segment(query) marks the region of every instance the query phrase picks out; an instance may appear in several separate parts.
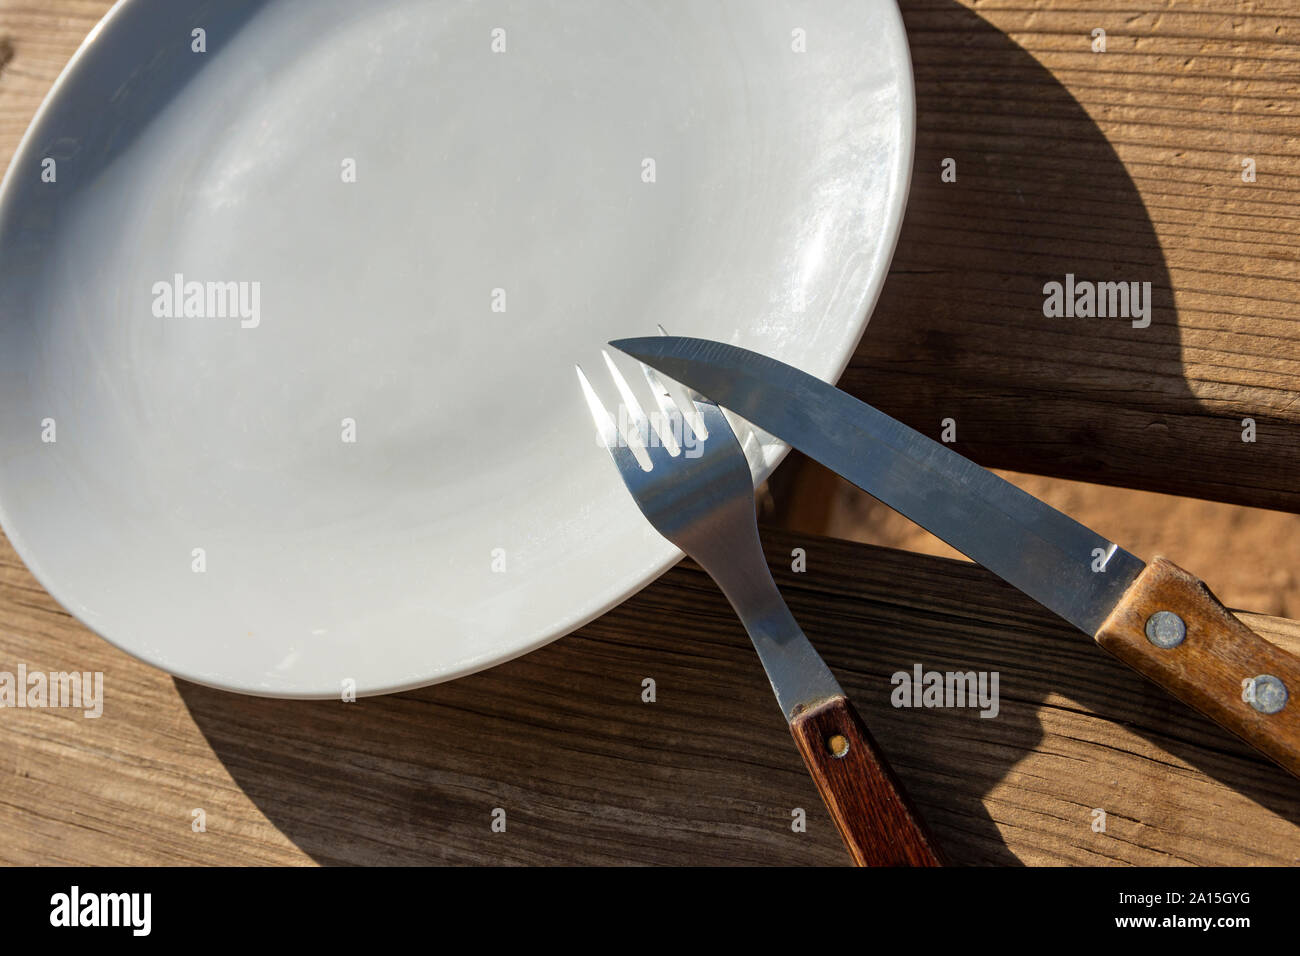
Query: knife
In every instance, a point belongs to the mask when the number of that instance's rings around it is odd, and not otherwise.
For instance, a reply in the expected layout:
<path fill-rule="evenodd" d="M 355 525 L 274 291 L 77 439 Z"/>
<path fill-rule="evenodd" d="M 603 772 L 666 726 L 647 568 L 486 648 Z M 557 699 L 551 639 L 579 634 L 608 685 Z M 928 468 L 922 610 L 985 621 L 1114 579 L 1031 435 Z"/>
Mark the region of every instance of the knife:
<path fill-rule="evenodd" d="M 764 355 L 723 343 L 673 336 L 620 339 L 609 344 L 715 401 L 818 461 L 931 532 L 1093 638 L 1104 649 L 1259 750 L 1294 775 L 1300 776 L 1300 707 L 1288 700 L 1300 687 L 1300 660 L 1254 633 L 1229 612 L 1200 580 L 1158 555 L 1149 565 L 1076 521 L 937 442 L 813 376 Z"/>

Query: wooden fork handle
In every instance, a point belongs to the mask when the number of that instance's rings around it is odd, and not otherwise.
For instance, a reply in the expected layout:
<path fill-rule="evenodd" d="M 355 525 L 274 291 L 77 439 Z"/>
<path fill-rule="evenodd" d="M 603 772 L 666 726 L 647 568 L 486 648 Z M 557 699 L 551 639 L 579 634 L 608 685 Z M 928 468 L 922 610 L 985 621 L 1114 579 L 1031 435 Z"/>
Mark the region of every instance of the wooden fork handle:
<path fill-rule="evenodd" d="M 1095 636 L 1101 646 L 1174 695 L 1235 734 L 1296 776 L 1300 776 L 1300 659 L 1252 632 L 1226 609 L 1199 579 L 1158 556 L 1129 588 Z"/>
<path fill-rule="evenodd" d="M 851 703 L 841 695 L 797 714 L 790 722 L 793 737 L 808 769 L 856 865 L 861 866 L 942 866 L 937 846 L 887 761 Z"/>

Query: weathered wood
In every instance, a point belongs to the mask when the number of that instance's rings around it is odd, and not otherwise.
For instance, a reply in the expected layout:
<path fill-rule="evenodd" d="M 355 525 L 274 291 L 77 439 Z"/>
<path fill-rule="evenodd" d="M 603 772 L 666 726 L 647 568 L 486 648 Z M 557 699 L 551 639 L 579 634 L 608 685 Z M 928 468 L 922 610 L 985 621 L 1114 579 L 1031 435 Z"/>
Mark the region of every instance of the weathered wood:
<path fill-rule="evenodd" d="M 90 720 L 68 710 L 0 710 L 0 863 L 548 863 L 845 864 L 850 859 L 798 755 L 752 648 L 725 599 L 703 572 L 688 562 L 592 625 L 533 654 L 478 675 L 415 692 L 349 704 L 247 698 L 180 682 L 128 657 L 79 626 L 39 587 L 5 541 L 0 547 L 0 669 L 99 670 L 106 674 L 104 717 Z M 962 563 L 805 536 L 765 533 L 771 567 L 796 617 L 836 674 L 952 864 L 1300 864 L 1300 789 L 1293 778 L 981 569 Z M 1000 704 L 996 718 L 980 718 L 976 709 L 908 709 L 891 706 L 892 675 L 920 663 L 927 671 L 998 671 Z M 1300 624 L 1248 615 L 1246 624 L 1290 650 L 1300 649 Z M 790 571 L 794 547 L 806 549 L 807 572 Z M 506 833 L 491 832 L 492 810 L 506 810 Z M 206 811 L 206 833 L 191 831 L 194 809 Z M 806 811 L 807 833 L 791 831 L 795 809 Z M 642 701 L 644 679 L 655 680 L 655 703 Z M 1106 832 L 1092 830 L 1097 810 L 1105 812 Z"/>
<path fill-rule="evenodd" d="M 1157 558 L 1142 572 L 1096 635 L 1097 644 L 1260 750 L 1294 775 L 1300 776 L 1300 659 L 1255 634 L 1229 613 L 1201 581 L 1166 560 Z M 1162 617 L 1167 621 L 1163 630 L 1157 623 Z M 1265 677 L 1263 686 L 1255 679 Z"/>
<path fill-rule="evenodd" d="M 95 25 L 112 4 L 110 0 L 60 0 L 56 3 L 39 0 L 15 0 L 0 6 L 0 168 L 6 167 L 30 121 L 58 74 Z"/>
<path fill-rule="evenodd" d="M 980 16 L 949 0 L 903 0 L 918 82 L 917 173 L 896 264 L 845 385 L 929 434 L 955 417 L 960 451 L 988 464 L 1297 510 L 1297 195 L 1296 18 L 1289 3 L 1165 2 L 1146 14 L 1119 0 L 980 3 Z M 688 563 L 598 622 L 530 656 L 456 683 L 350 705 L 242 698 L 172 680 L 99 640 L 61 611 L 0 539 L 0 668 L 104 671 L 108 703 L 98 721 L 64 710 L 0 709 L 0 863 L 844 863 L 846 854 L 792 746 L 744 633 L 706 575 Z M 1106 864 L 1300 863 L 1300 799 L 1293 779 L 977 567 L 806 536 L 768 534 L 771 561 L 793 611 L 844 685 L 953 863 Z M 110 0 L 17 1 L 0 6 L 0 164 L 6 164 L 43 95 Z M 1064 275 L 1152 281 L 1156 297 L 1151 327 L 1042 318 L 1042 283 Z M 927 669 L 999 672 L 1000 713 L 892 708 L 890 676 L 920 663 Z M 1244 615 L 1248 626 L 1291 651 L 1300 650 L 1300 624 Z M 808 549 L 808 573 L 787 571 L 793 546 Z M 1256 418 L 1258 442 L 1240 443 L 1240 418 Z M 1089 52 L 1092 28 L 1108 30 L 1107 53 Z M 942 158 L 957 159 L 957 183 L 939 182 Z M 1243 157 L 1257 159 L 1258 183 L 1240 182 Z M 507 810 L 507 832 L 491 832 L 491 811 Z M 807 833 L 791 830 L 793 809 L 807 811 Z M 643 678 L 656 680 L 656 702 L 641 701 Z M 205 811 L 206 833 L 192 830 L 194 809 Z"/>
<path fill-rule="evenodd" d="M 944 418 L 956 419 L 957 450 L 984 465 L 1300 512 L 1300 105 L 1300 22 L 1289 0 L 1242 4 L 1234 0 L 1134 3 L 980 2 L 977 13 L 948 0 L 903 0 L 916 78 L 918 129 L 915 169 L 904 229 L 881 299 L 842 386 L 936 439 Z M 1155 303 L 1149 328 L 1136 329 L 1127 320 L 1044 318 L 1044 284 L 1069 274 L 1092 281 L 1151 281 Z M 956 160 L 957 182 L 940 181 L 944 158 Z M 1106 52 L 1091 52 L 1093 29 L 1106 30 Z M 1256 160 L 1257 182 L 1242 182 L 1244 158 Z M 1255 419 L 1256 442 L 1242 442 L 1244 418 Z"/>
<path fill-rule="evenodd" d="M 942 865 L 938 847 L 884 755 L 850 702 L 839 695 L 797 715 L 790 723 L 792 735 L 824 803 L 854 862 L 859 866 L 925 867 Z"/>

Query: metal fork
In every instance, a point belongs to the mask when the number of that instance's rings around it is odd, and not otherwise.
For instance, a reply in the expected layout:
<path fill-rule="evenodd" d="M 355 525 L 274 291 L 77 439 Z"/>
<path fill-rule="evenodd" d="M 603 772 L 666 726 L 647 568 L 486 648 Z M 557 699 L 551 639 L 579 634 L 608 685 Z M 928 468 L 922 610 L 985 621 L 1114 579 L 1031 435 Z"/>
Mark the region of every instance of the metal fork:
<path fill-rule="evenodd" d="M 605 359 L 632 427 L 621 433 L 580 367 L 576 371 L 598 432 L 640 510 L 658 532 L 700 564 L 723 591 L 750 635 L 802 757 L 856 864 L 862 865 L 940 865 L 936 844 L 858 714 L 789 611 L 769 571 L 758 534 L 752 478 L 746 457 L 727 419 L 716 405 L 690 392 L 690 408 L 682 409 L 653 369 L 641 367 L 661 415 L 656 421 L 648 420 L 629 385 L 606 352 Z M 648 458 L 649 470 L 638 460 L 637 450 Z"/>

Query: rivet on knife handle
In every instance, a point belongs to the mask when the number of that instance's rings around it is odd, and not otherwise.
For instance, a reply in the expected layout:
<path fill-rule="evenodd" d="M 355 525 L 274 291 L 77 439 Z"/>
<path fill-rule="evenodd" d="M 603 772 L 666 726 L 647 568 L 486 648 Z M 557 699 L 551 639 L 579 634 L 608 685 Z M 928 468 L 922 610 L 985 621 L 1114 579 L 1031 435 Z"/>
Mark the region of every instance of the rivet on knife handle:
<path fill-rule="evenodd" d="M 855 863 L 864 866 L 939 866 L 943 864 L 935 842 L 852 704 L 841 695 L 799 712 L 790 719 L 791 732 L 806 765 Z"/>
<path fill-rule="evenodd" d="M 1251 631 L 1227 610 L 1199 579 L 1158 556 L 1128 589 L 1095 636 L 1101 646 L 1187 704 L 1234 733 L 1293 774 L 1300 774 L 1300 660 Z"/>

